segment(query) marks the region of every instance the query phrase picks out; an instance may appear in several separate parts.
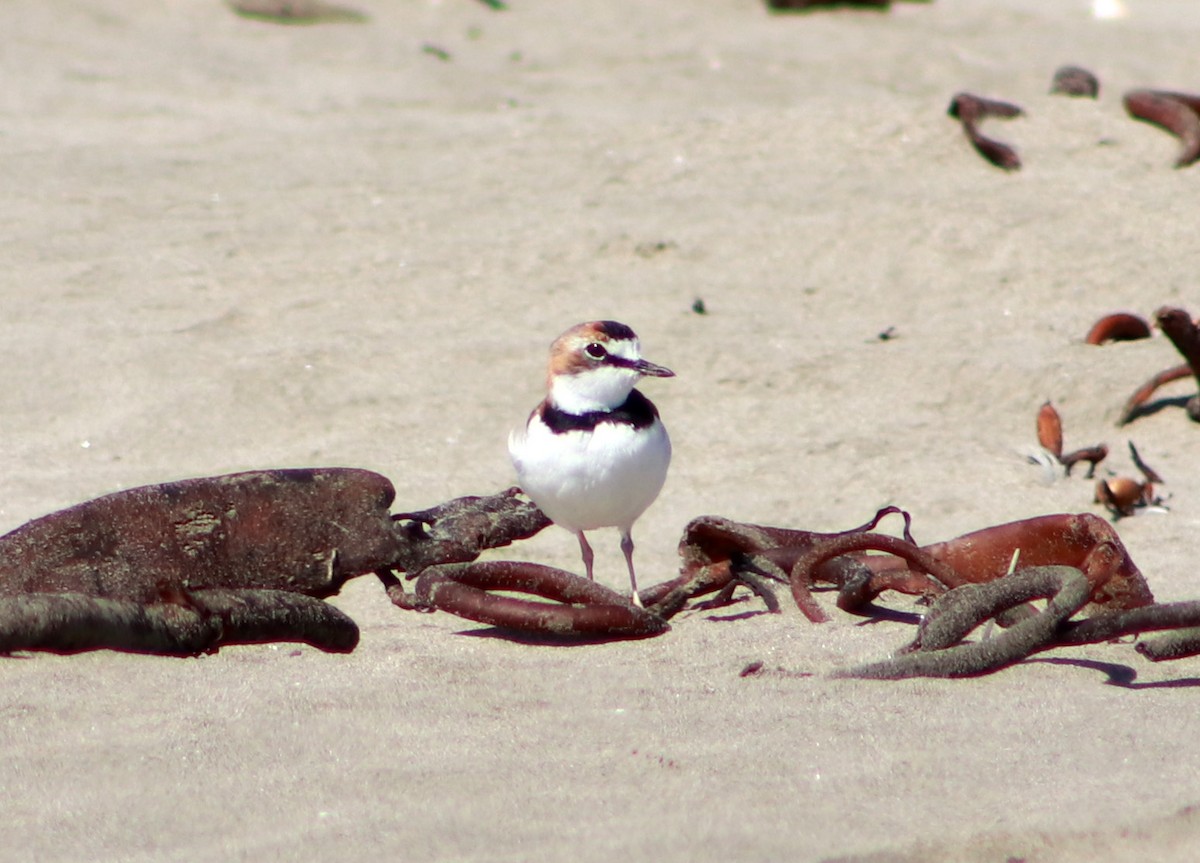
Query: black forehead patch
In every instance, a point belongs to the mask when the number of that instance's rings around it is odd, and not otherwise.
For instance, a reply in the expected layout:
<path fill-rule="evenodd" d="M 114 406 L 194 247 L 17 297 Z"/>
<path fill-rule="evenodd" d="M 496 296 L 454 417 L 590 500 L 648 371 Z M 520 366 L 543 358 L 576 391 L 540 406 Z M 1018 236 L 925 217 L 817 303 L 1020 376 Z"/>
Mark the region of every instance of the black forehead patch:
<path fill-rule="evenodd" d="M 623 323 L 608 320 L 597 322 L 597 329 L 610 339 L 619 340 L 631 340 L 636 339 L 636 335 L 632 329 Z"/>

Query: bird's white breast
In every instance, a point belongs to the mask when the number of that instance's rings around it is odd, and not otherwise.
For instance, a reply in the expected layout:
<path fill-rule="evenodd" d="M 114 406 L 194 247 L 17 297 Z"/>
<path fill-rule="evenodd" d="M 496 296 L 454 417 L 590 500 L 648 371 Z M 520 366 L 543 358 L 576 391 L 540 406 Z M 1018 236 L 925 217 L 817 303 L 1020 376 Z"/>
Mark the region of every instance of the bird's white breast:
<path fill-rule="evenodd" d="M 651 425 L 636 429 L 627 423 L 599 422 L 592 431 L 552 432 L 535 412 L 524 430 L 516 431 L 510 436 L 509 447 L 522 489 L 555 523 L 572 530 L 587 530 L 612 526 L 628 529 L 654 500 L 664 484 L 671 455 L 670 441 L 663 423 L 656 418 Z"/>

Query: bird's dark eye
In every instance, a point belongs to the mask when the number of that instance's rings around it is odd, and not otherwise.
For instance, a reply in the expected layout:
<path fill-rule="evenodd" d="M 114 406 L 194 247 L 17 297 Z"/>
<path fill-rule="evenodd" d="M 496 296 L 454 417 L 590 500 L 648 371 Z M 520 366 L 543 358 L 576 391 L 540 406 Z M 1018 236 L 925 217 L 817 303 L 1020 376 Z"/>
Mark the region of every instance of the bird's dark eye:
<path fill-rule="evenodd" d="M 599 343 L 593 342 L 586 346 L 585 351 L 589 357 L 598 360 L 605 358 L 608 355 L 606 349 Z"/>

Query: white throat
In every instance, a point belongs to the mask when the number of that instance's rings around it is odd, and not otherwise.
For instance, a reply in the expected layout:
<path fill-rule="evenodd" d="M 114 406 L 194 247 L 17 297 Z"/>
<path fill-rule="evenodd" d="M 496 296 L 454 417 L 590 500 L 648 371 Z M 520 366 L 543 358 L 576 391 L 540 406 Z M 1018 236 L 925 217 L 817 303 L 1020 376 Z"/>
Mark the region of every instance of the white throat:
<path fill-rule="evenodd" d="M 578 415 L 598 411 L 607 412 L 615 409 L 625 402 L 640 376 L 636 371 L 609 366 L 602 366 L 573 374 L 557 374 L 552 377 L 549 390 L 549 399 L 554 406 L 570 414 Z"/>

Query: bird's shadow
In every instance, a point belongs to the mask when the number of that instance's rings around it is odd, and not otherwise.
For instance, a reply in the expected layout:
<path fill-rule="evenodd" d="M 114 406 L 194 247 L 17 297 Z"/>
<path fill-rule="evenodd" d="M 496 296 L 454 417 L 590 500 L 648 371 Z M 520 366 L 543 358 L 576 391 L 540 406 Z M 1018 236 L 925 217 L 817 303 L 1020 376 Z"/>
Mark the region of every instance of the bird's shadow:
<path fill-rule="evenodd" d="M 773 613 L 766 609 L 757 609 L 755 610 L 748 610 L 741 612 L 721 615 L 715 614 L 709 614 L 705 616 L 706 620 L 717 622 L 733 622 L 755 618 Z"/>
<path fill-rule="evenodd" d="M 532 646 L 567 647 L 579 647 L 638 640 L 654 637 L 663 633 L 651 633 L 636 635 L 623 635 L 601 634 L 592 635 L 531 632 L 503 627 L 487 626 L 482 628 L 457 630 L 454 635 L 486 639 L 494 639 Z"/>

